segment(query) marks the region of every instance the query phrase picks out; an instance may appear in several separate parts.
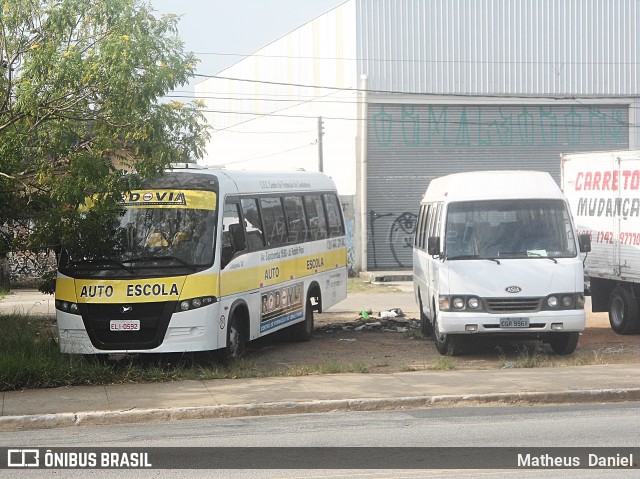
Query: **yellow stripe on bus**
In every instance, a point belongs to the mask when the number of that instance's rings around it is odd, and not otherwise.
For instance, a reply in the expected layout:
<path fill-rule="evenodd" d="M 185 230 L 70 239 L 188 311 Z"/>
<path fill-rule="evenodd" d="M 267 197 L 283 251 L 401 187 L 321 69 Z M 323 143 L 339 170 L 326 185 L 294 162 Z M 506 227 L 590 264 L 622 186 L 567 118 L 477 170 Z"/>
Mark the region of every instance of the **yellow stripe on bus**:
<path fill-rule="evenodd" d="M 301 278 L 318 273 L 327 272 L 347 265 L 347 250 L 343 248 L 316 254 L 257 266 L 221 272 L 221 296 L 225 296 L 275 285 L 294 279 Z"/>
<path fill-rule="evenodd" d="M 88 303 L 136 303 L 166 301 L 173 301 L 209 296 L 217 296 L 219 274 L 204 274 L 203 275 L 181 276 L 162 278 L 154 278 L 131 280 L 88 280 L 65 278 L 58 278 L 56 282 L 56 299 L 69 302 Z"/>

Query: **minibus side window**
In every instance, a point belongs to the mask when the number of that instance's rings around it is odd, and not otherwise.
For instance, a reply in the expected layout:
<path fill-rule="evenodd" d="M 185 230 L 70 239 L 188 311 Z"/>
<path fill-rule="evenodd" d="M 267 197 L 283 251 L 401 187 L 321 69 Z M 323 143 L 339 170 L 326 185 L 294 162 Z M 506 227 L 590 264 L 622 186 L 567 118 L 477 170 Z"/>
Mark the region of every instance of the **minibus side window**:
<path fill-rule="evenodd" d="M 325 194 L 324 197 L 326 207 L 329 231 L 329 237 L 343 236 L 345 234 L 341 214 L 339 202 L 337 196 L 333 194 Z"/>
<path fill-rule="evenodd" d="M 268 247 L 273 247 L 286 244 L 287 236 L 288 236 L 286 222 L 282 202 L 280 197 L 264 197 L 260 199 L 260 204 Z"/>
<path fill-rule="evenodd" d="M 256 198 L 243 198 L 241 202 L 243 213 L 244 221 L 247 237 L 247 243 L 250 250 L 258 250 L 264 248 L 265 246 L 262 221 L 260 215 Z"/>
<path fill-rule="evenodd" d="M 313 241 L 327 238 L 327 226 L 321 195 L 304 196 L 304 203 L 309 223 L 309 228 L 311 235 L 311 240 Z"/>
<path fill-rule="evenodd" d="M 221 268 L 224 268 L 230 261 L 236 253 L 243 251 L 246 247 L 246 242 L 243 229 L 240 220 L 240 205 L 233 202 L 229 202 L 224 205 L 222 224 L 221 253 Z"/>
<path fill-rule="evenodd" d="M 307 223 L 301 196 L 285 196 L 284 201 L 285 211 L 289 234 L 288 239 L 288 243 L 294 243 L 306 241 L 308 234 Z"/>

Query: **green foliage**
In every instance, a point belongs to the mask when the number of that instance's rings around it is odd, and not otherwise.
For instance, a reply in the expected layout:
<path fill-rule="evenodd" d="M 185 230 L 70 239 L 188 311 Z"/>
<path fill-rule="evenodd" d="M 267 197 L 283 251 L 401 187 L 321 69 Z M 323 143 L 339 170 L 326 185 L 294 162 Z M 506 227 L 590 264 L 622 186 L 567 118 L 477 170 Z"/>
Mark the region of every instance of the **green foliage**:
<path fill-rule="evenodd" d="M 6 0 L 1 4 L 0 21 L 0 224 L 24 225 L 32 235 L 5 234 L 0 239 L 0 253 L 21 247 L 34 249 L 67 247 L 81 250 L 106 248 L 121 194 L 136 185 L 120 168 L 137 172 L 139 179 L 158 176 L 170 163 L 192 161 L 202 156 L 208 136 L 200 104 L 162 103 L 161 98 L 175 88 L 187 83 L 193 75 L 197 61 L 193 53 L 185 51 L 176 29 L 177 17 L 173 15 L 157 16 L 148 3 L 138 0 Z M 103 193 L 90 215 L 78 209 L 87 197 L 97 192 Z"/>

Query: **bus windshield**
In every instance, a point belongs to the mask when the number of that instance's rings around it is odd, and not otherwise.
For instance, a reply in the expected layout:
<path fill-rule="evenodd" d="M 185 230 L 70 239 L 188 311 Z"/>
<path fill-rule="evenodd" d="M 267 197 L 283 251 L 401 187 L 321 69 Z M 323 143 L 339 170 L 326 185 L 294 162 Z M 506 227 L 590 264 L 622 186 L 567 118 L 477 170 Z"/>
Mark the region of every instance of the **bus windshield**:
<path fill-rule="evenodd" d="M 501 200 L 458 202 L 449 204 L 446 220 L 445 245 L 445 255 L 448 260 L 463 259 L 532 258 L 546 258 L 575 257 L 577 253 L 576 244 L 572 230 L 570 217 L 565 202 L 561 200 L 536 199 L 524 200 Z"/>
<path fill-rule="evenodd" d="M 113 252 L 107 257 L 68 258 L 64 269 L 91 271 L 100 276 L 105 275 L 100 271 L 108 271 L 107 275 L 122 275 L 144 269 L 171 269 L 178 268 L 186 273 L 200 270 L 211 265 L 214 259 L 214 246 L 216 215 L 216 193 L 211 191 L 190 191 L 147 190 L 130 192 L 123 197 L 122 205 L 124 209 L 117 226 Z"/>

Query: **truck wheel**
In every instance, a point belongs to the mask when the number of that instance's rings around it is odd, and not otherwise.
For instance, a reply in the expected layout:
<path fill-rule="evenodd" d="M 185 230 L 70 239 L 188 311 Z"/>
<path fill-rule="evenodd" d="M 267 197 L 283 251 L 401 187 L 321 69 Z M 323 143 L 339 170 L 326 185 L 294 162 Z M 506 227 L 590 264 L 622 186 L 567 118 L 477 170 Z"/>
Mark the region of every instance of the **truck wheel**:
<path fill-rule="evenodd" d="M 292 340 L 297 341 L 308 341 L 312 338 L 314 327 L 314 316 L 311 302 L 311 298 L 307 298 L 304 315 L 304 320 L 291 326 L 289 329 L 289 335 Z"/>
<path fill-rule="evenodd" d="M 621 286 L 617 286 L 611 293 L 609 305 L 609 319 L 611 327 L 615 332 L 622 335 L 631 334 L 638 330 L 638 302 L 632 293 L 628 288 Z"/>
<path fill-rule="evenodd" d="M 418 296 L 419 300 L 420 320 L 421 331 L 422 335 L 426 338 L 430 338 L 433 334 L 433 326 L 428 318 L 423 311 L 423 307 L 420 295 Z"/>
<path fill-rule="evenodd" d="M 552 333 L 550 337 L 549 342 L 550 346 L 554 353 L 561 355 L 567 355 L 572 354 L 575 350 L 577 346 L 579 339 L 579 332 L 563 332 L 561 333 Z"/>
<path fill-rule="evenodd" d="M 462 338 L 458 335 L 447 334 L 440 331 L 437 316 L 434 316 L 434 324 L 433 331 L 435 344 L 438 351 L 441 355 L 448 356 L 455 356 L 461 354 L 462 350 Z"/>

